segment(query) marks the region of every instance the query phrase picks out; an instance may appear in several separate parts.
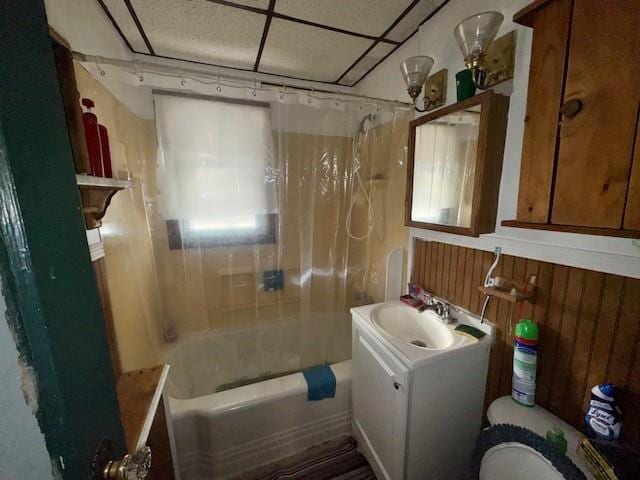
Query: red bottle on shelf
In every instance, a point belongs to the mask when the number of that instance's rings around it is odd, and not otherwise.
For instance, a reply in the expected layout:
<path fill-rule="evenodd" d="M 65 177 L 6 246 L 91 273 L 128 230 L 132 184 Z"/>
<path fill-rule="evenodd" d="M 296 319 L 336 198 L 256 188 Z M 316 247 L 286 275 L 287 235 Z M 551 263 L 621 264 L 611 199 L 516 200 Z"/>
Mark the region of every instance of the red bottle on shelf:
<path fill-rule="evenodd" d="M 98 124 L 99 135 L 100 141 L 102 161 L 103 175 L 105 177 L 111 178 L 113 177 L 111 160 L 110 153 L 108 132 L 106 127 L 100 124 Z"/>
<path fill-rule="evenodd" d="M 95 105 L 91 99 L 83 98 L 81 104 L 88 109 L 83 114 L 83 121 L 86 141 L 90 163 L 91 174 L 95 176 L 104 176 L 99 128 L 96 115 L 90 111 Z"/>

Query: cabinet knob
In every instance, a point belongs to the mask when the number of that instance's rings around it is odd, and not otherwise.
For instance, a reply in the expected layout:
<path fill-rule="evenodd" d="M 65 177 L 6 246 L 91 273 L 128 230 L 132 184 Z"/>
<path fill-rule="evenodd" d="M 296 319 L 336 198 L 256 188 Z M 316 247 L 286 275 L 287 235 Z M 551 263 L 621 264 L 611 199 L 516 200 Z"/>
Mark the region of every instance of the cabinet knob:
<path fill-rule="evenodd" d="M 583 104 L 581 100 L 577 99 L 571 99 L 564 103 L 561 107 L 560 111 L 563 116 L 568 118 L 572 118 L 578 114 L 582 110 Z"/>
<path fill-rule="evenodd" d="M 399 389 L 401 385 L 401 384 L 396 381 L 395 382 L 394 380 L 393 385 L 396 390 L 400 390 Z"/>

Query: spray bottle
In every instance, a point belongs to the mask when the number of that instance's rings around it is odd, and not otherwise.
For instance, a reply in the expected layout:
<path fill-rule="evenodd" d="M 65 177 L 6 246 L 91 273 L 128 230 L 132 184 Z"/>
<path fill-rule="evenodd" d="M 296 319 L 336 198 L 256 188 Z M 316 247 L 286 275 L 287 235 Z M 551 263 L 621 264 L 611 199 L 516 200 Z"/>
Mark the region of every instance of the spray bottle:
<path fill-rule="evenodd" d="M 536 371 L 537 365 L 537 346 L 539 333 L 537 325 L 532 321 L 528 319 L 521 319 L 516 326 L 515 333 L 513 366 L 512 389 L 512 398 L 517 402 L 525 406 L 534 406 L 535 402 Z"/>

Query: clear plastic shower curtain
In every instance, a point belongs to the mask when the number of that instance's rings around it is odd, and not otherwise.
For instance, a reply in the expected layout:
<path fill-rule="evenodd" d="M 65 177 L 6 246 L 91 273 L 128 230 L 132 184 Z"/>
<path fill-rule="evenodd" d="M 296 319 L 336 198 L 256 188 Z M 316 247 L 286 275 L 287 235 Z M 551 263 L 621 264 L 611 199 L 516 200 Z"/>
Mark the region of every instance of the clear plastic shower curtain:
<path fill-rule="evenodd" d="M 164 318 L 165 341 L 193 338 L 209 347 L 194 349 L 192 363 L 213 365 L 218 384 L 259 378 L 350 358 L 351 342 L 350 307 L 372 300 L 366 291 L 369 268 L 369 240 L 381 231 L 385 200 L 375 190 L 376 180 L 382 180 L 390 164 L 404 168 L 404 142 L 393 141 L 391 136 L 406 133 L 407 110 L 359 104 L 342 105 L 334 100 L 323 102 L 282 101 L 282 97 L 260 102 L 155 94 L 158 159 L 147 176 L 147 209 Z M 346 228 L 349 211 L 352 218 L 349 233 Z"/>

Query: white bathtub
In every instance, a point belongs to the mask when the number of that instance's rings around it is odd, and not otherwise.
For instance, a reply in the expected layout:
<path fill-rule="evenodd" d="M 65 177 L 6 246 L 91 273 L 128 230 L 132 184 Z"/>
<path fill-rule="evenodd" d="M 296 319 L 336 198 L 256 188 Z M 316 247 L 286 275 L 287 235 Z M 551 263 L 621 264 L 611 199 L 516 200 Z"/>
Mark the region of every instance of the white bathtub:
<path fill-rule="evenodd" d="M 182 480 L 219 480 L 232 477 L 242 472 L 296 453 L 319 443 L 351 433 L 351 360 L 331 364 L 337 382 L 335 398 L 313 402 L 307 401 L 307 385 L 302 373 L 297 373 L 216 393 L 200 394 L 207 391 L 215 391 L 215 386 L 237 379 L 237 374 L 222 368 L 217 358 L 206 360 L 200 349 L 209 350 L 213 344 L 219 345 L 219 333 L 217 337 L 195 337 L 179 342 L 167 359 L 173 366 L 168 384 L 178 463 Z M 297 357 L 291 354 L 282 335 L 278 333 L 275 345 L 287 367 L 295 367 Z M 263 365 L 255 371 L 275 371 L 260 361 L 262 347 L 252 348 L 252 356 L 241 361 Z M 231 362 L 239 359 L 226 349 L 225 355 L 231 355 Z M 262 361 L 273 360 L 274 356 L 266 355 Z M 265 336 L 273 338 L 272 332 L 267 331 Z"/>

